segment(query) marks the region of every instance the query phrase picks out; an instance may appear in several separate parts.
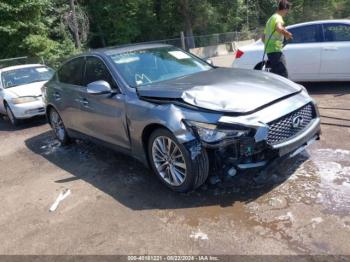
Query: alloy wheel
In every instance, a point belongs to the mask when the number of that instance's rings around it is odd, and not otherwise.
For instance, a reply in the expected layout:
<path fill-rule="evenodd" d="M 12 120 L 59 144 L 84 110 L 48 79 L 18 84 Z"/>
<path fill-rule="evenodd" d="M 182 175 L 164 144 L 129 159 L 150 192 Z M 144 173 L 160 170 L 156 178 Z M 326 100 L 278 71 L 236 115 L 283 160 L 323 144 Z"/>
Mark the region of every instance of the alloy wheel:
<path fill-rule="evenodd" d="M 56 136 L 61 142 L 64 141 L 66 134 L 65 128 L 62 120 L 58 113 L 54 110 L 51 110 L 50 115 L 50 121 L 53 129 Z"/>
<path fill-rule="evenodd" d="M 172 186 L 179 186 L 183 184 L 186 178 L 186 173 L 187 169 L 185 159 L 183 154 L 180 149 L 177 145 L 171 138 L 163 136 L 159 136 L 153 141 L 152 148 L 152 155 L 153 161 L 158 172 L 162 179 L 167 183 Z"/>

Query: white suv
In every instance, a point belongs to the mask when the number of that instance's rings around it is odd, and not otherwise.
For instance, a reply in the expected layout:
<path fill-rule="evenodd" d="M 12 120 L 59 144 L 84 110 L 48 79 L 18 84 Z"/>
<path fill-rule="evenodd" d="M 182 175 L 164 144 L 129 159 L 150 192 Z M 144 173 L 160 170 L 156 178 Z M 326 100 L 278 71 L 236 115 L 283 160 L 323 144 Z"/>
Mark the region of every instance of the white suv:
<path fill-rule="evenodd" d="M 41 88 L 53 75 L 53 69 L 49 68 L 46 66 L 38 64 L 27 65 L 13 66 L 0 69 L 0 114 L 6 114 L 13 125 L 17 125 L 20 119 L 30 118 L 39 115 L 45 115 L 45 110 L 42 99 Z"/>
<path fill-rule="evenodd" d="M 350 20 L 327 20 L 325 21 L 318 21 L 299 24 L 287 27 L 289 31 L 293 34 L 293 39 L 285 47 L 283 51 L 286 57 L 287 67 L 290 79 L 297 81 L 350 81 Z M 255 69 L 262 60 L 264 50 L 264 46 L 261 40 L 249 46 L 244 47 L 237 51 L 233 67 L 251 69 Z"/>

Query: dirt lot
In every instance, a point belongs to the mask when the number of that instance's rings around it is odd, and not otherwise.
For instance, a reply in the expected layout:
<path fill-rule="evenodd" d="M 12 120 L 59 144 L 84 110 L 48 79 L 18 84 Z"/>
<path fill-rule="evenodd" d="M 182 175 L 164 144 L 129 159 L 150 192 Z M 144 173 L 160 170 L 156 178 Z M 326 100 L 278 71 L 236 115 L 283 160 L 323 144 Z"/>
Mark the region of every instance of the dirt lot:
<path fill-rule="evenodd" d="M 334 84 L 308 84 L 308 89 L 319 103 L 323 124 L 323 139 L 295 158 L 281 162 L 275 171 L 264 176 L 238 175 L 232 179 L 216 185 L 207 185 L 190 194 L 179 194 L 170 192 L 142 165 L 130 158 L 90 143 L 82 142 L 61 148 L 54 139 L 49 127 L 42 118 L 14 129 L 4 120 L 0 120 L 0 254 L 9 254 L 171 254 L 350 254 L 350 83 Z M 55 212 L 49 212 L 50 207 L 63 189 L 70 189 L 72 194 L 63 200 Z"/>

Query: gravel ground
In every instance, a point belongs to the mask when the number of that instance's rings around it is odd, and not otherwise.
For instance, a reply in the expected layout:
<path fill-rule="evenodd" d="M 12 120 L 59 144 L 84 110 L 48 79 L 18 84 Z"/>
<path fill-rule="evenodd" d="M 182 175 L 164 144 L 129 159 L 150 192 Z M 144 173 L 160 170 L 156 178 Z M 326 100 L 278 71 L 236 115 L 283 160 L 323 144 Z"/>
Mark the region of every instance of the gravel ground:
<path fill-rule="evenodd" d="M 273 172 L 257 177 L 252 174 L 240 175 L 217 185 L 206 185 L 191 194 L 178 194 L 169 191 L 142 165 L 130 158 L 87 142 L 79 142 L 63 148 L 54 139 L 45 119 L 36 119 L 14 129 L 4 120 L 0 120 L 0 211 L 0 254 L 155 254 L 159 255 L 206 254 L 350 254 L 350 83 L 307 84 L 313 97 L 318 101 L 322 118 L 322 139 L 297 157 L 281 162 Z M 63 190 L 70 190 L 71 194 L 65 198 L 54 212 L 49 212 L 50 207 Z"/>

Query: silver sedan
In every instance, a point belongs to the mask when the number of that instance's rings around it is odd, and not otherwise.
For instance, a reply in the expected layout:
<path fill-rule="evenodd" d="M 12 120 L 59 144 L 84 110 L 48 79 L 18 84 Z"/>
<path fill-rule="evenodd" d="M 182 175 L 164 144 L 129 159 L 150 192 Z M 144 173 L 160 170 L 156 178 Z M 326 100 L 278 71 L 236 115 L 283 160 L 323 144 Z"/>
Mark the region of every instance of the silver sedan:
<path fill-rule="evenodd" d="M 90 139 L 132 156 L 149 166 L 164 184 L 173 190 L 180 192 L 186 192 L 197 188 L 205 182 L 210 172 L 235 173 L 240 170 L 265 167 L 272 161 L 284 156 L 295 155 L 320 136 L 320 120 L 316 104 L 310 97 L 304 87 L 278 76 L 268 73 L 239 69 L 217 68 L 186 52 L 173 46 L 152 44 L 153 45 L 136 45 L 117 48 L 97 50 L 74 57 L 64 63 L 53 78 L 43 87 L 43 95 L 49 121 L 57 137 L 63 145 L 75 138 Z"/>

